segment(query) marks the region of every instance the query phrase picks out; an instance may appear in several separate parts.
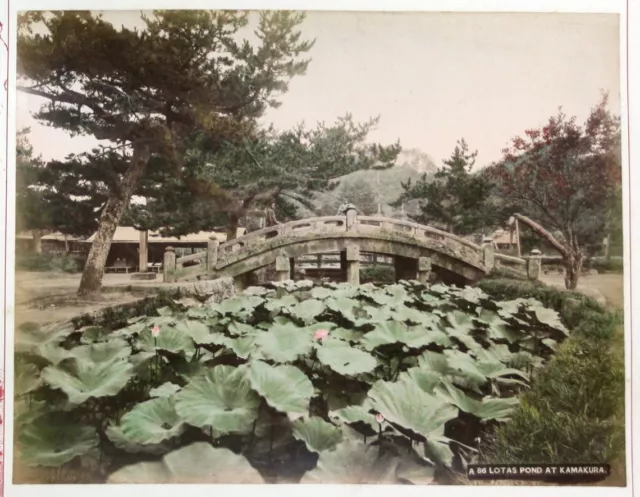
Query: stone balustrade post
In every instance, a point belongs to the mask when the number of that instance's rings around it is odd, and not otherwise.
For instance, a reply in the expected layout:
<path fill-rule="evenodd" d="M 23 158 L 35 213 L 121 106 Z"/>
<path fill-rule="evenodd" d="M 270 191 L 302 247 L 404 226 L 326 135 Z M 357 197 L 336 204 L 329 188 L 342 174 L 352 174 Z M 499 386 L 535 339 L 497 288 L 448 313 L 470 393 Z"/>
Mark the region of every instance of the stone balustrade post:
<path fill-rule="evenodd" d="M 357 220 L 357 212 L 355 208 L 348 208 L 346 211 L 346 231 L 354 231 L 356 230 Z"/>
<path fill-rule="evenodd" d="M 176 281 L 176 255 L 174 247 L 166 247 L 163 260 L 163 278 L 165 283 L 172 283 Z"/>
<path fill-rule="evenodd" d="M 484 237 L 481 245 L 483 253 L 483 262 L 486 267 L 490 270 L 494 269 L 495 261 L 495 247 L 493 241 L 491 237 Z"/>
<path fill-rule="evenodd" d="M 432 267 L 432 263 L 431 258 L 427 257 L 418 257 L 418 281 L 424 284 L 428 283 Z"/>
<path fill-rule="evenodd" d="M 219 242 L 215 236 L 211 236 L 207 244 L 206 268 L 207 274 L 207 279 L 213 279 L 218 258 L 218 250 Z"/>
<path fill-rule="evenodd" d="M 538 280 L 540 276 L 542 261 L 542 256 L 541 251 L 537 249 L 533 249 L 530 254 L 529 258 L 527 260 L 527 275 L 528 279 L 533 280 Z"/>
<path fill-rule="evenodd" d="M 279 254 L 276 258 L 275 262 L 276 276 L 276 281 L 286 281 L 292 279 L 290 273 L 291 272 L 290 259 L 286 254 Z"/>
<path fill-rule="evenodd" d="M 346 278 L 348 283 L 351 284 L 358 285 L 360 282 L 360 248 L 357 246 L 348 246 L 346 249 L 347 273 Z"/>

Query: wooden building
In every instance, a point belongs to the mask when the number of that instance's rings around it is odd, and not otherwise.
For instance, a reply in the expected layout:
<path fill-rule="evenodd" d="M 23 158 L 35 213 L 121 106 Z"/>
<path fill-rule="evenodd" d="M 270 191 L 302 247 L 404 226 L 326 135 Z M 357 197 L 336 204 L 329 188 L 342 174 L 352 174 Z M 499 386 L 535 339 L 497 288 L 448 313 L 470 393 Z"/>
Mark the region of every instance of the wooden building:
<path fill-rule="evenodd" d="M 107 272 L 134 272 L 161 271 L 165 249 L 170 246 L 175 248 L 178 257 L 206 250 L 208 240 L 214 235 L 220 243 L 226 242 L 226 233 L 217 231 L 209 232 L 201 232 L 180 237 L 164 237 L 155 232 L 140 231 L 130 226 L 119 226 L 115 232 L 105 266 Z M 84 242 L 89 248 L 95 237 L 95 233 Z M 244 228 L 239 228 L 236 236 L 242 236 L 245 232 Z"/>
<path fill-rule="evenodd" d="M 86 247 L 81 239 L 60 233 L 55 232 L 45 235 L 41 237 L 40 242 L 41 252 L 45 254 L 76 254 L 83 253 Z M 36 242 L 32 232 L 23 232 L 16 234 L 15 240 L 16 244 L 15 248 L 17 254 L 25 254 L 37 252 L 36 247 Z"/>

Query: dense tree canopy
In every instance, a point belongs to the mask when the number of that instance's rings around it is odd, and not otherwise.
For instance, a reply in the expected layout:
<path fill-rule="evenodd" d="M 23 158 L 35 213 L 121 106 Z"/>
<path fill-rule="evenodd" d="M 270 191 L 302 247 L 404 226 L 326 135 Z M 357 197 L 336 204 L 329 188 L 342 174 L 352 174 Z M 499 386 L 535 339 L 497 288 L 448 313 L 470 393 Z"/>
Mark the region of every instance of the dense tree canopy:
<path fill-rule="evenodd" d="M 485 174 L 495 182 L 498 192 L 506 201 L 519 206 L 520 212 L 518 217 L 552 246 L 563 256 L 567 272 L 566 281 L 567 288 L 575 288 L 587 247 L 595 245 L 605 237 L 621 181 L 620 144 L 620 120 L 608 110 L 608 99 L 605 94 L 602 99 L 592 110 L 583 127 L 577 124 L 575 117 L 568 118 L 561 110 L 542 127 L 526 130 L 525 137 L 516 137 L 504 151 L 504 158 L 502 162 L 488 169 Z M 559 236 L 554 236 L 553 231 L 559 232 Z"/>
<path fill-rule="evenodd" d="M 228 142 L 214 153 L 210 153 L 196 141 L 190 150 L 181 175 L 167 178 L 149 176 L 140 193 L 148 200 L 146 206 L 136 208 L 138 219 L 151 229 L 159 229 L 167 234 L 182 235 L 202 229 L 210 229 L 226 218 L 229 238 L 234 236 L 239 222 L 252 213 L 266 211 L 267 222 L 273 223 L 279 217 L 285 219 L 295 217 L 299 205 L 313 210 L 313 199 L 319 193 L 335 187 L 331 180 L 358 170 L 391 167 L 400 151 L 399 143 L 387 146 L 367 143 L 366 138 L 379 119 L 372 119 L 363 123 L 355 123 L 351 115 L 345 115 L 332 125 L 321 123 L 310 129 L 303 125 L 282 133 L 270 128 L 239 144 Z"/>
<path fill-rule="evenodd" d="M 438 225 L 453 233 L 464 235 L 473 233 L 479 229 L 495 223 L 488 203 L 491 192 L 490 183 L 482 176 L 472 172 L 477 152 L 470 152 L 466 140 L 460 139 L 451 156 L 443 161 L 443 165 L 432 177 L 426 174 L 416 182 L 409 181 L 403 184 L 404 192 L 394 205 L 397 206 L 404 202 L 418 199 L 420 206 L 420 213 L 411 216 L 417 221 L 426 224 Z"/>
<path fill-rule="evenodd" d="M 84 237 L 94 232 L 98 225 L 97 221 L 101 207 L 107 199 L 107 190 L 102 182 L 93 177 L 88 178 L 82 174 L 77 174 L 73 166 L 81 162 L 79 157 L 70 157 L 68 162 L 53 161 L 46 163 L 39 157 L 35 157 L 33 149 L 28 138 L 29 129 L 24 129 L 18 132 L 17 140 L 16 197 L 16 218 L 18 231 L 32 231 L 37 253 L 41 250 L 40 240 L 42 236 L 52 232 L 59 232 L 66 235 Z M 102 171 L 99 164 L 91 163 L 98 172 Z"/>
<path fill-rule="evenodd" d="M 91 135 L 121 152 L 126 165 L 102 208 L 99 228 L 88 258 L 79 289 L 81 295 L 99 291 L 110 241 L 131 197 L 150 171 L 149 164 L 178 171 L 185 165 L 185 148 L 195 134 L 204 137 L 202 143 L 212 152 L 230 143 L 241 143 L 256 132 L 256 120 L 270 106 L 278 105 L 277 96 L 285 92 L 290 79 L 305 72 L 309 61 L 300 57 L 312 48 L 312 42 L 302 40 L 299 28 L 305 14 L 273 11 L 259 13 L 255 30 L 255 44 L 242 38 L 242 30 L 249 22 L 249 15 L 241 11 L 159 11 L 141 15 L 143 29 L 114 26 L 100 16 L 88 12 L 62 11 L 21 16 L 18 40 L 18 90 L 44 98 L 44 103 L 35 116 L 41 123 L 66 130 L 71 134 Z"/>

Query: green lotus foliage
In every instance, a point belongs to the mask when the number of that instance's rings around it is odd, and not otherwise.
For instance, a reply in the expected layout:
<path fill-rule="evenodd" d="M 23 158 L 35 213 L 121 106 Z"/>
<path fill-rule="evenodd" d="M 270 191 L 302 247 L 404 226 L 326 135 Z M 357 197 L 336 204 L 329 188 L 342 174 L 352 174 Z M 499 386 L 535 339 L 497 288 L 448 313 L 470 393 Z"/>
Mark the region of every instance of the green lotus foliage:
<path fill-rule="evenodd" d="M 216 448 L 205 442 L 198 442 L 174 451 L 168 454 L 160 462 L 143 462 L 124 467 L 111 475 L 107 483 L 124 483 L 128 484 L 193 483 L 209 484 L 234 483 L 247 483 L 260 484 L 265 482 L 258 472 L 248 462 L 243 456 L 237 455 L 225 448 Z"/>
<path fill-rule="evenodd" d="M 333 347 L 327 346 L 320 347 L 317 352 L 318 360 L 337 373 L 344 375 L 355 375 L 361 373 L 367 373 L 373 371 L 377 364 L 375 358 L 368 353 L 349 346 L 345 343 L 344 346 Z"/>
<path fill-rule="evenodd" d="M 180 386 L 170 382 L 166 382 L 160 386 L 149 391 L 149 395 L 152 397 L 170 397 L 182 389 Z"/>
<path fill-rule="evenodd" d="M 481 437 L 484 423 L 506 423 L 518 402 L 518 392 L 530 385 L 532 369 L 544 366 L 568 332 L 556 313 L 530 298 L 496 303 L 478 289 L 404 282 L 385 286 L 288 281 L 251 288 L 219 303 L 204 304 L 189 297 L 177 300 L 149 315 L 130 318 L 124 327 L 115 330 L 93 325 L 77 330 L 67 327 L 32 328 L 19 335 L 16 368 L 16 426 L 25 428 L 17 441 L 19 451 L 30 465 L 60 466 L 102 450 L 104 462 L 124 460 L 134 463 L 114 471 L 107 481 L 124 483 L 207 482 L 230 483 L 271 481 L 275 459 L 295 474 L 284 481 L 347 483 L 391 483 L 428 484 L 438 466 L 454 469 L 476 449 L 455 438 L 449 426 L 475 421 L 472 438 Z M 58 416 L 59 426 L 42 422 Z"/>
<path fill-rule="evenodd" d="M 81 358 L 76 361 L 75 367 L 70 367 L 68 371 L 58 367 L 49 366 L 42 371 L 42 380 L 52 388 L 61 390 L 67 395 L 69 403 L 77 405 L 81 404 L 91 398 L 100 398 L 115 395 L 121 391 L 133 376 L 133 367 L 131 363 L 116 358 L 110 361 L 101 363 L 94 363 Z"/>
<path fill-rule="evenodd" d="M 33 422 L 23 425 L 17 435 L 20 449 L 20 456 L 23 461 L 30 466 L 58 467 L 74 459 L 87 453 L 98 446 L 98 435 L 95 428 L 75 423 L 59 413 L 53 413 L 39 417 Z"/>
<path fill-rule="evenodd" d="M 251 385 L 266 401 L 272 407 L 280 412 L 298 414 L 304 414 L 308 412 L 310 400 L 314 393 L 313 385 L 306 375 L 298 368 L 288 365 L 272 366 L 262 361 L 256 361 L 251 364 L 250 377 Z"/>
<path fill-rule="evenodd" d="M 264 332 L 255 335 L 255 343 L 267 360 L 271 360 L 277 363 L 287 363 L 295 361 L 299 356 L 308 354 L 311 350 L 313 342 L 313 333 L 311 330 L 301 329 L 292 324 L 284 325 L 276 324 Z"/>
<path fill-rule="evenodd" d="M 309 418 L 296 420 L 293 424 L 293 437 L 304 442 L 310 451 L 319 453 L 328 450 L 333 450 L 342 440 L 342 432 L 338 427 L 316 416 L 313 416 Z"/>
<path fill-rule="evenodd" d="M 185 428 L 182 418 L 176 412 L 174 397 L 159 397 L 138 404 L 129 412 L 122 417 L 120 427 L 125 438 L 132 443 L 142 445 L 150 445 L 157 444 L 182 434 Z"/>
<path fill-rule="evenodd" d="M 221 366 L 217 366 L 189 382 L 185 388 L 176 394 L 176 408 L 180 417 L 192 426 L 201 427 L 211 427 L 220 433 L 231 433 L 245 430 L 256 418 L 261 399 L 251 388 L 246 367 Z"/>

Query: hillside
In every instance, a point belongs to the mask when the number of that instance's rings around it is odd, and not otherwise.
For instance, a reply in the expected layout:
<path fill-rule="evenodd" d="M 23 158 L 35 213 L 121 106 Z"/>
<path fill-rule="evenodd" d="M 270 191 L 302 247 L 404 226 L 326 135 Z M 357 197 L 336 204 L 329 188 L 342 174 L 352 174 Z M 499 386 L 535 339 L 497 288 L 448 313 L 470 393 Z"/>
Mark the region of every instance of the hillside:
<path fill-rule="evenodd" d="M 359 171 L 340 177 L 335 180 L 339 185 L 334 190 L 320 194 L 314 203 L 317 207 L 318 214 L 327 215 L 335 214 L 339 205 L 346 199 L 357 206 L 360 211 L 366 214 L 377 213 L 378 195 L 382 211 L 385 215 L 393 215 L 394 209 L 389 205 L 398 199 L 402 193 L 402 184 L 409 180 L 416 181 L 425 173 L 429 175 L 435 173 L 437 167 L 431 158 L 426 154 L 416 149 L 402 150 L 397 161 L 397 165 L 389 169 L 377 171 L 367 170 Z"/>

